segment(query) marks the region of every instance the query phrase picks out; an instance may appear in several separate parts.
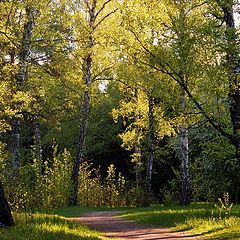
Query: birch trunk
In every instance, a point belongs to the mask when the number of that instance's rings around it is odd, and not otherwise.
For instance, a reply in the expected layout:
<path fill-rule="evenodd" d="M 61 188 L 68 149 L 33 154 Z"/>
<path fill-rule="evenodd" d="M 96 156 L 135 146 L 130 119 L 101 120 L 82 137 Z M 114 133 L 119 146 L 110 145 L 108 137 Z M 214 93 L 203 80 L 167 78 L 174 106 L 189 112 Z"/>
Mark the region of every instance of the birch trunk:
<path fill-rule="evenodd" d="M 1 181 L 0 184 L 0 228 L 3 227 L 8 227 L 13 226 L 14 223 L 13 220 L 9 205 L 5 197 L 3 187 Z"/>
<path fill-rule="evenodd" d="M 137 205 L 141 205 L 142 200 L 141 189 L 141 157 L 140 138 L 140 134 L 139 121 L 138 102 L 138 89 L 135 89 L 135 91 L 134 95 L 136 103 L 135 122 L 135 134 L 134 153 L 134 160 L 136 164 L 136 203 Z"/>
<path fill-rule="evenodd" d="M 154 103 L 152 98 L 150 96 L 149 98 L 149 112 L 148 116 L 149 120 L 149 134 L 148 132 L 149 138 L 149 154 L 148 159 L 147 176 L 147 187 L 148 193 L 151 193 L 152 187 L 152 173 L 154 157 L 154 120 Z"/>
<path fill-rule="evenodd" d="M 84 94 L 83 107 L 82 118 L 80 126 L 80 130 L 78 143 L 77 150 L 77 154 L 74 162 L 72 174 L 73 190 L 72 197 L 71 195 L 70 201 L 70 205 L 77 205 L 78 199 L 77 194 L 78 196 L 78 189 L 79 169 L 80 165 L 83 160 L 83 151 L 86 133 L 87 131 L 87 127 L 89 115 L 90 105 L 89 89 L 91 82 L 91 67 L 92 61 L 91 56 L 89 56 L 86 61 L 86 68 L 85 66 L 86 71 L 85 76 L 86 84 L 86 88 Z"/>
<path fill-rule="evenodd" d="M 23 90 L 24 85 L 28 77 L 28 66 L 30 54 L 30 48 L 32 37 L 32 32 L 34 24 L 34 9 L 31 7 L 27 7 L 26 10 L 27 17 L 27 21 L 24 27 L 24 31 L 23 36 L 21 43 L 21 47 L 19 55 L 19 69 L 15 77 L 16 80 L 17 90 Z M 12 154 L 13 152 L 12 161 L 12 165 L 14 170 L 17 170 L 20 164 L 19 160 L 20 142 L 20 126 L 21 120 L 19 117 L 15 117 L 15 118 L 12 123 Z M 21 107 L 21 104 L 15 107 L 20 111 Z"/>
<path fill-rule="evenodd" d="M 180 127 L 180 157 L 181 161 L 182 181 L 182 185 L 180 201 L 182 205 L 186 205 L 190 203 L 190 197 L 189 170 L 189 156 L 188 137 L 188 129 L 186 124 L 184 122 Z M 184 112 L 186 108 L 186 96 L 184 92 L 182 92 L 182 98 L 181 96 L 182 106 L 182 110 L 184 114 Z"/>
<path fill-rule="evenodd" d="M 90 86 L 92 82 L 92 77 L 91 73 L 92 69 L 92 54 L 91 56 L 92 49 L 94 45 L 93 38 L 93 31 L 91 31 L 88 41 L 89 41 L 89 47 L 88 51 L 89 53 L 85 58 L 84 60 L 83 73 L 84 78 L 86 87 L 85 89 L 82 108 L 82 116 L 80 126 L 80 130 L 76 157 L 74 161 L 71 179 L 73 183 L 73 191 L 69 201 L 70 206 L 71 205 L 77 205 L 78 202 L 79 170 L 81 162 L 83 162 L 84 150 L 84 144 L 86 135 L 89 116 L 90 106 L 90 98 L 89 94 Z M 88 3 L 88 9 L 89 19 L 87 16 L 86 20 L 89 24 L 90 29 L 93 29 L 96 18 L 96 6 L 97 0 L 93 0 L 91 7 L 89 0 Z"/>

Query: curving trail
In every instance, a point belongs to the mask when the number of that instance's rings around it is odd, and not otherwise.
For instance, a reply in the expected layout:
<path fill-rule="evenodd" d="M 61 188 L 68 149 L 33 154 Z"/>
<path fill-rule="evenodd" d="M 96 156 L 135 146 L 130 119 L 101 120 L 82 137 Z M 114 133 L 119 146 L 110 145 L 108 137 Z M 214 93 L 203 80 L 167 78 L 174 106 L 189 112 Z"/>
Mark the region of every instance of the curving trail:
<path fill-rule="evenodd" d="M 162 239 L 169 240 L 204 240 L 196 236 L 186 233 L 178 232 L 174 232 L 168 228 L 163 228 L 142 224 L 137 223 L 117 217 L 120 212 L 118 211 L 101 211 L 97 212 L 90 212 L 80 217 L 70 218 L 74 221 L 79 222 L 99 231 L 104 233 L 104 235 L 108 237 L 112 237 L 120 239 L 133 240 L 164 240 Z"/>

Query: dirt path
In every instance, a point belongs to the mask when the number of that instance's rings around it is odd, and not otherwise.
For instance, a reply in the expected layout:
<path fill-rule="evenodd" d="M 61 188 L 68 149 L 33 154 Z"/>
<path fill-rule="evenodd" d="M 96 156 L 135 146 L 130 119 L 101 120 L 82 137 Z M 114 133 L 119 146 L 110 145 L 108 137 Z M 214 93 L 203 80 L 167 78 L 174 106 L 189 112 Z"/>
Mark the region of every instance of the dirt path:
<path fill-rule="evenodd" d="M 99 212 L 90 212 L 80 217 L 70 219 L 87 225 L 91 228 L 95 229 L 104 233 L 105 236 L 109 237 L 113 237 L 121 239 L 134 240 L 134 239 L 143 240 L 158 240 L 156 239 L 162 240 L 164 239 L 169 240 L 175 240 L 173 239 L 182 240 L 202 240 L 202 239 L 193 235 L 178 232 L 174 232 L 167 228 L 160 228 L 158 227 L 135 223 L 134 222 L 117 217 L 120 212 L 118 211 L 103 211 Z"/>

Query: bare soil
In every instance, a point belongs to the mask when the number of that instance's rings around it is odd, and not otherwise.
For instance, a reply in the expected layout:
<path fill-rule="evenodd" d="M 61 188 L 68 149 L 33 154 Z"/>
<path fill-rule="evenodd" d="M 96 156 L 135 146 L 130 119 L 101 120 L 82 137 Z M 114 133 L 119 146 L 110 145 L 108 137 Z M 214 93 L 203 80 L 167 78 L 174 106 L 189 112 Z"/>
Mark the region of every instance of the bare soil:
<path fill-rule="evenodd" d="M 139 240 L 155 240 L 159 239 L 174 240 L 174 239 L 181 240 L 204 240 L 197 236 L 186 233 L 180 232 L 175 232 L 168 228 L 164 228 L 143 224 L 135 223 L 135 222 L 123 219 L 117 216 L 121 211 L 100 211 L 98 212 L 90 212 L 80 217 L 72 218 L 70 219 L 74 221 L 79 222 L 99 231 L 104 233 L 104 235 L 108 237 L 112 237 L 120 239 L 134 240 L 138 239 Z"/>

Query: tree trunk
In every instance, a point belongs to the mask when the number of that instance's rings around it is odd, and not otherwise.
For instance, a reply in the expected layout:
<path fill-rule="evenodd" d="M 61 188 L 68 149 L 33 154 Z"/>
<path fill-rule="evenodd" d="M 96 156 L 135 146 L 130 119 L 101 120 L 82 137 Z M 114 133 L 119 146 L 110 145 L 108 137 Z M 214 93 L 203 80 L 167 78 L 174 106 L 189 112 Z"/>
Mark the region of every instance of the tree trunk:
<path fill-rule="evenodd" d="M 73 190 L 69 203 L 71 205 L 77 205 L 78 201 L 78 189 L 79 169 L 80 165 L 83 160 L 83 151 L 86 133 L 87 131 L 87 127 L 89 115 L 90 105 L 89 89 L 91 81 L 91 68 L 92 60 L 90 55 L 87 59 L 86 64 L 86 74 L 85 72 L 86 88 L 84 94 L 83 107 L 82 118 L 81 122 L 80 127 L 79 139 L 77 149 L 77 154 L 74 162 L 71 179 L 72 179 L 73 185 Z"/>
<path fill-rule="evenodd" d="M 85 19 L 89 26 L 88 47 L 89 48 L 85 49 L 87 53 L 84 59 L 83 74 L 86 86 L 84 94 L 83 105 L 83 110 L 82 117 L 80 125 L 80 131 L 77 149 L 77 154 L 74 162 L 72 174 L 71 178 L 73 183 L 73 191 L 69 201 L 69 205 L 77 205 L 78 184 L 79 172 L 80 163 L 83 161 L 83 151 L 88 122 L 90 105 L 90 99 L 89 92 L 90 86 L 92 82 L 92 77 L 91 73 L 92 69 L 92 59 L 93 53 L 92 55 L 94 44 L 94 37 L 93 35 L 95 31 L 102 22 L 114 12 L 108 14 L 104 16 L 101 20 L 97 19 L 100 13 L 104 10 L 106 5 L 112 1 L 105 1 L 99 11 L 97 13 L 97 0 L 86 0 L 82 3 L 86 5 L 86 14 Z M 83 6 L 82 9 L 83 11 L 85 9 Z"/>
<path fill-rule="evenodd" d="M 1 181 L 0 183 L 0 227 L 8 227 L 13 226 L 14 223 L 13 220 L 9 205 L 5 197 L 3 187 Z"/>
<path fill-rule="evenodd" d="M 19 55 L 19 69 L 15 77 L 16 81 L 17 89 L 18 91 L 22 91 L 27 78 L 28 78 L 28 66 L 30 54 L 30 48 L 32 36 L 32 32 L 34 24 L 34 9 L 31 7 L 27 7 L 26 10 L 27 17 L 27 21 L 24 27 L 24 31 L 23 36 L 21 43 L 21 47 Z M 21 119 L 20 118 L 16 116 L 12 123 L 12 160 L 13 170 L 17 170 L 20 164 L 19 160 L 20 142 L 20 123 Z M 16 105 L 17 111 L 18 109 L 17 115 L 20 114 L 22 102 Z"/>
<path fill-rule="evenodd" d="M 232 141 L 235 147 L 236 151 L 236 157 L 238 161 L 238 169 L 234 181 L 234 187 L 236 191 L 235 196 L 238 203 L 240 200 L 239 196 L 240 182 L 239 172 L 240 168 L 240 82 L 239 75 L 240 71 L 239 60 L 239 52 L 237 38 L 236 29 L 234 19 L 233 9 L 233 5 L 229 4 L 220 5 L 224 13 L 224 20 L 226 24 L 226 38 L 228 45 L 226 49 L 227 57 L 227 65 L 229 69 L 229 94 L 228 94 L 230 106 L 231 121 L 232 125 L 233 133 L 233 137 Z"/>
<path fill-rule="evenodd" d="M 149 97 L 149 111 L 148 115 L 149 121 L 149 131 L 148 136 L 149 134 L 149 154 L 148 159 L 147 176 L 147 187 L 148 193 L 151 193 L 152 187 L 152 173 L 154 157 L 154 120 L 154 103 L 152 97 Z"/>
<path fill-rule="evenodd" d="M 14 171 L 18 169 L 20 164 L 19 159 L 20 141 L 20 119 L 18 118 L 14 118 L 12 122 L 12 166 Z"/>
<path fill-rule="evenodd" d="M 136 164 L 136 196 L 136 202 L 137 206 L 141 206 L 142 204 L 142 197 L 141 190 L 143 189 L 141 185 L 141 150 L 139 144 L 140 143 L 136 143 L 134 147 L 134 151 Z M 136 133 L 138 136 L 138 128 L 136 128 Z"/>
<path fill-rule="evenodd" d="M 188 129 L 186 125 L 186 123 L 182 123 L 180 127 L 180 157 L 181 161 L 182 181 L 182 185 L 180 201 L 182 205 L 186 205 L 190 203 L 190 193 L 189 174 L 189 156 L 188 137 Z M 183 90 L 181 99 L 182 103 L 182 110 L 184 114 L 184 112 L 186 108 L 186 96 Z"/>
<path fill-rule="evenodd" d="M 134 153 L 134 157 L 136 173 L 136 203 L 137 205 L 141 205 L 142 204 L 141 183 L 141 152 L 140 141 L 140 137 L 139 118 L 139 113 L 137 109 L 138 109 L 138 90 L 136 87 L 134 95 L 136 104 L 135 121 L 135 134 Z"/>
<path fill-rule="evenodd" d="M 70 205 L 77 205 L 78 201 L 78 196 L 77 198 L 78 193 L 78 189 L 79 169 L 80 165 L 83 160 L 83 153 L 85 138 L 87 130 L 88 118 L 89 118 L 90 104 L 89 90 L 92 79 L 91 74 L 92 60 L 91 55 L 88 55 L 88 56 L 85 63 L 85 80 L 86 88 L 84 94 L 83 104 L 82 121 L 81 119 L 79 138 L 77 149 L 77 154 L 74 163 L 72 173 L 72 177 L 71 177 L 73 184 L 73 191 L 69 201 Z"/>
<path fill-rule="evenodd" d="M 34 136 L 36 151 L 36 157 L 38 162 L 39 168 L 39 172 L 41 175 L 42 171 L 42 154 L 41 137 L 41 132 L 39 126 L 38 118 L 35 114 L 33 117 L 33 120 Z"/>

